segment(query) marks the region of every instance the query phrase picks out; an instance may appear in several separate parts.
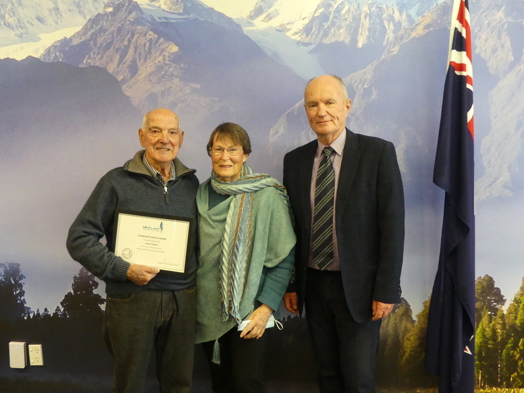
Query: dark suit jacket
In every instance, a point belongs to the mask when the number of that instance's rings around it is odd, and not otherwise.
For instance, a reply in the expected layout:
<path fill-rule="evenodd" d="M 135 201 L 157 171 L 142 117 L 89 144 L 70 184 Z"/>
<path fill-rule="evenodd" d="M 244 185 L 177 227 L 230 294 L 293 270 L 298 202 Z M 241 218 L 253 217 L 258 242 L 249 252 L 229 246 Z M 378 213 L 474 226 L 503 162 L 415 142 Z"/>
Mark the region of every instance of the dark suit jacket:
<path fill-rule="evenodd" d="M 358 322 L 369 321 L 372 315 L 372 300 L 388 303 L 400 303 L 400 276 L 403 257 L 404 237 L 404 200 L 402 182 L 393 144 L 378 138 L 361 135 L 346 130 L 347 134 L 336 197 L 336 227 L 342 277 L 346 300 L 353 318 Z M 303 308 L 307 267 L 310 250 L 311 216 L 310 192 L 313 162 L 318 142 L 315 140 L 286 154 L 284 161 L 284 184 L 287 189 L 295 216 L 297 237 L 295 279 L 289 291 L 297 291 L 299 299 L 299 311 Z"/>

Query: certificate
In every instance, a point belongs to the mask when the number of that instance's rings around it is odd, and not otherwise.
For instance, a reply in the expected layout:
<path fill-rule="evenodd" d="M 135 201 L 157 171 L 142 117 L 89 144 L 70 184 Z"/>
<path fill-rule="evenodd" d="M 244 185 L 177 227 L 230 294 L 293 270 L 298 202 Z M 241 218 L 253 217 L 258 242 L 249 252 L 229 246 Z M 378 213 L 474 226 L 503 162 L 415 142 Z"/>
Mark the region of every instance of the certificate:
<path fill-rule="evenodd" d="M 115 255 L 132 264 L 139 264 L 174 272 L 183 273 L 185 269 L 190 230 L 192 223 L 192 219 L 165 215 L 149 214 L 133 211 L 118 209 L 115 216 Z"/>

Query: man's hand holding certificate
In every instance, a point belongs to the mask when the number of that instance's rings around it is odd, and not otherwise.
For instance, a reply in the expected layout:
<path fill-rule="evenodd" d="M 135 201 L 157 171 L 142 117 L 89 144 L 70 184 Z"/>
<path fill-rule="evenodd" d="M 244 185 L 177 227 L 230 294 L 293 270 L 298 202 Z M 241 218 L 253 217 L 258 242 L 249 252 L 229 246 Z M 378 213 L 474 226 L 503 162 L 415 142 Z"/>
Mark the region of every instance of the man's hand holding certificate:
<path fill-rule="evenodd" d="M 127 279 L 131 281 L 137 285 L 145 285 L 157 275 L 160 271 L 160 269 L 148 266 L 135 264 L 131 264 L 128 270 L 127 275 Z"/>

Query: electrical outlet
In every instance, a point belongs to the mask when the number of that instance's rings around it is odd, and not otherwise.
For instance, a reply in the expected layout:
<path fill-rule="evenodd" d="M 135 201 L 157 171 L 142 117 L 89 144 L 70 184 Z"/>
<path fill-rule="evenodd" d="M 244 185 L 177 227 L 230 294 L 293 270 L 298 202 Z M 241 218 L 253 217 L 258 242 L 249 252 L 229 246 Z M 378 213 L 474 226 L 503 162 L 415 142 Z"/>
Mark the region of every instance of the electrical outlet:
<path fill-rule="evenodd" d="M 29 347 L 29 355 L 30 365 L 33 366 L 44 366 L 43 357 L 42 345 L 40 344 L 30 344 Z"/>
<path fill-rule="evenodd" d="M 26 346 L 26 342 L 19 342 L 11 341 L 9 344 L 10 366 L 11 368 L 15 368 L 22 369 L 26 367 L 27 363 Z"/>

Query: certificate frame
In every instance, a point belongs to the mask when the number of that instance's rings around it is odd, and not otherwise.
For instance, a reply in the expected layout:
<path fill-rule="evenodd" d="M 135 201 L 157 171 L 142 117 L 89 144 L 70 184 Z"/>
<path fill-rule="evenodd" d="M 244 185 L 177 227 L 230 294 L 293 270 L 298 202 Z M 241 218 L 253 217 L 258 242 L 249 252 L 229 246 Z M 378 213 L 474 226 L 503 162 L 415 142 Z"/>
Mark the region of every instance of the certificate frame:
<path fill-rule="evenodd" d="M 194 219 L 185 217 L 144 212 L 126 209 L 116 209 L 115 214 L 114 225 L 113 248 L 115 255 L 132 264 L 138 264 L 158 268 L 163 270 L 181 274 L 185 273 L 187 260 L 189 256 L 188 247 L 192 242 L 191 236 L 194 223 Z"/>

